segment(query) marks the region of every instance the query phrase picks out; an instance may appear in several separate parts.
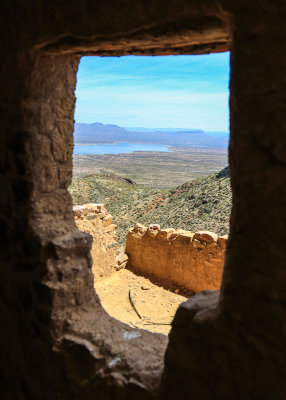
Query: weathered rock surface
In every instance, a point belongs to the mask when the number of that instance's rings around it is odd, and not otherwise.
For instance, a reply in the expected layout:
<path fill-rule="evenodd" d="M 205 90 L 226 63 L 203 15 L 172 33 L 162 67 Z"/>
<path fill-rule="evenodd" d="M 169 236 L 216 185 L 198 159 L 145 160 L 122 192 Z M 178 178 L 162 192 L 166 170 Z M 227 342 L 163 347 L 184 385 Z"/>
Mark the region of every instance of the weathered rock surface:
<path fill-rule="evenodd" d="M 157 225 L 155 230 L 153 225 L 148 228 L 138 223 L 127 235 L 126 248 L 125 252 L 129 256 L 128 265 L 134 271 L 170 282 L 174 282 L 196 292 L 203 290 L 214 289 L 219 289 L 221 284 L 225 252 L 227 237 L 218 237 L 214 232 L 202 231 L 194 233 L 181 230 L 177 231 L 171 228 L 161 230 Z"/>
<path fill-rule="evenodd" d="M 127 264 L 128 260 L 128 256 L 126 254 L 122 253 L 120 253 L 120 254 L 116 256 L 116 270 L 119 270 L 125 268 Z"/>
<path fill-rule="evenodd" d="M 116 259 L 116 255 L 117 247 L 115 231 L 116 225 L 111 223 L 112 221 L 112 216 L 107 211 L 103 204 L 86 204 L 82 206 L 74 206 L 73 208 L 76 224 L 80 230 L 93 236 L 93 241 L 91 255 L 93 260 L 92 271 L 94 276 L 94 280 L 96 281 L 111 274 L 118 265 Z"/>
<path fill-rule="evenodd" d="M 164 399 L 266 399 L 284 399 L 286 391 L 285 378 L 286 341 L 285 314 L 286 295 L 285 286 L 286 167 L 285 72 L 286 0 L 258 1 L 175 0 L 147 2 L 142 0 L 110 2 L 82 1 L 25 1 L 14 0 L 1 3 L 1 45 L 3 58 L 0 91 L 1 114 L 0 159 L 1 184 L 0 211 L 1 306 L 0 310 L 1 342 L 0 378 L 1 399 L 94 399 L 147 399 L 157 389 L 163 366 L 165 338 L 129 328 L 108 317 L 102 309 L 93 289 L 93 278 L 90 272 L 90 237 L 76 232 L 70 196 L 67 191 L 72 174 L 73 127 L 77 65 L 82 55 L 167 54 L 196 54 L 222 50 L 231 47 L 230 108 L 230 170 L 233 194 L 233 205 L 223 283 L 220 294 L 206 293 L 190 300 L 174 323 L 165 359 L 165 370 L 161 387 Z"/>

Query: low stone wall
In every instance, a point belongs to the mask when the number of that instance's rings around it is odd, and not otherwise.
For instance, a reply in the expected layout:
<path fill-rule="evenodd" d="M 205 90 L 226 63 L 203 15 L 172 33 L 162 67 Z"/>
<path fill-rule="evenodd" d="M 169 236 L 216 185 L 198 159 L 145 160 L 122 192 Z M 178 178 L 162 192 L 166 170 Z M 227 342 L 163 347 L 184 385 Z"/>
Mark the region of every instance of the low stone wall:
<path fill-rule="evenodd" d="M 187 231 L 179 230 L 177 231 L 171 228 L 160 230 L 159 225 L 152 225 L 148 228 L 140 224 L 136 224 L 134 228 L 128 232 L 125 252 L 129 258 L 127 266 L 136 272 L 151 276 L 160 280 L 170 282 L 174 282 L 181 286 L 196 292 L 212 289 L 219 289 L 221 284 L 227 236 L 223 236 L 219 237 L 214 233 L 206 231 L 201 231 L 194 233 Z"/>
<path fill-rule="evenodd" d="M 115 232 L 116 225 L 112 223 L 112 217 L 105 208 L 103 204 L 97 204 L 91 203 L 80 206 L 78 205 L 73 207 L 74 216 L 78 229 L 93 236 L 93 242 L 91 252 L 92 260 L 93 258 L 92 270 L 95 282 L 100 279 L 110 275 L 113 272 L 119 269 L 124 268 L 127 262 L 127 256 L 118 252 L 118 245 Z"/>

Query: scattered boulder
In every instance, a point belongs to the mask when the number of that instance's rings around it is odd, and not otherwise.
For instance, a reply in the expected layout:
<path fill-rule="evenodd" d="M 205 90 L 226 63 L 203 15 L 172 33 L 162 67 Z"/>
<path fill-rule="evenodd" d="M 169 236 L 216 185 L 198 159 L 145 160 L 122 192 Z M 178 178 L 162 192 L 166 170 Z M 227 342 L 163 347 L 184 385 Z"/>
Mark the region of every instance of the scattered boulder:
<path fill-rule="evenodd" d="M 103 219 L 103 226 L 105 227 L 109 226 L 112 222 L 113 218 L 112 218 L 111 214 L 107 214 Z"/>
<path fill-rule="evenodd" d="M 142 290 L 150 290 L 151 288 L 152 287 L 146 284 L 143 284 L 141 287 Z"/>
<path fill-rule="evenodd" d="M 132 230 L 133 232 L 138 233 L 136 232 L 145 233 L 147 229 L 144 225 L 143 225 L 139 223 L 137 223 Z"/>
<path fill-rule="evenodd" d="M 105 232 L 107 233 L 112 232 L 116 229 L 117 225 L 116 224 L 112 224 L 106 227 L 105 228 Z"/>
<path fill-rule="evenodd" d="M 158 237 L 163 240 L 165 239 L 166 240 L 170 239 L 175 231 L 173 228 L 166 228 L 168 229 L 163 229 L 158 232 Z"/>
<path fill-rule="evenodd" d="M 151 230 L 155 230 L 159 231 L 160 229 L 160 225 L 158 224 L 150 224 L 148 229 Z"/>
<path fill-rule="evenodd" d="M 195 239 L 197 240 L 204 243 L 209 244 L 213 243 L 217 243 L 218 237 L 218 235 L 213 232 L 207 231 L 199 231 L 194 234 L 194 241 Z"/>
<path fill-rule="evenodd" d="M 130 179 L 128 178 L 123 178 L 125 182 L 126 182 L 132 185 L 136 185 L 136 183 Z"/>
<path fill-rule="evenodd" d="M 128 260 L 128 258 L 127 254 L 123 253 L 122 253 L 116 256 L 116 265 L 115 267 L 117 271 L 125 268 L 127 264 Z"/>
<path fill-rule="evenodd" d="M 73 211 L 75 219 L 75 220 L 84 218 L 85 216 L 95 214 L 101 215 L 99 216 L 103 218 L 106 216 L 107 212 L 106 207 L 105 209 L 104 204 L 88 203 L 89 204 L 80 205 L 76 205 L 73 207 Z"/>

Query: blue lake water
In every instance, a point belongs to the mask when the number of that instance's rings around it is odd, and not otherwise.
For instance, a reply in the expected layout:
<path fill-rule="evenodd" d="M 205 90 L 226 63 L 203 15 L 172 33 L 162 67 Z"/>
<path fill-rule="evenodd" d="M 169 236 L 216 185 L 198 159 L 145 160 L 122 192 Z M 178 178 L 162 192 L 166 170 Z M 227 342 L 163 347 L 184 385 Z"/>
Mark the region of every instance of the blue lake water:
<path fill-rule="evenodd" d="M 172 151 L 168 147 L 164 145 L 146 144 L 122 143 L 115 143 L 111 144 L 79 144 L 74 146 L 74 155 L 95 155 L 112 154 L 129 153 L 137 151 L 160 151 L 167 152 Z"/>

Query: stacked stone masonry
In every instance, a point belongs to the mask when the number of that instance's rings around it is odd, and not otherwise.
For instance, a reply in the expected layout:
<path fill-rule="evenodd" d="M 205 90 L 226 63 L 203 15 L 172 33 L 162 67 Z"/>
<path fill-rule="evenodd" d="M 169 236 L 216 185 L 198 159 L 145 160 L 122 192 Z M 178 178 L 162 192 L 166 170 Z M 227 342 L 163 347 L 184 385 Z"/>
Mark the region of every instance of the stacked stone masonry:
<path fill-rule="evenodd" d="M 91 235 L 93 238 L 93 242 L 91 252 L 93 262 L 92 265 L 92 270 L 95 282 L 109 275 L 116 270 L 122 269 L 126 266 L 128 257 L 118 250 L 118 244 L 116 240 L 116 232 L 115 234 L 116 224 L 112 224 L 112 217 L 105 208 L 103 204 L 90 203 L 83 205 L 77 205 L 73 207 L 75 221 L 79 230 Z"/>
<path fill-rule="evenodd" d="M 148 228 L 140 224 L 136 224 L 134 228 L 130 230 L 127 236 L 126 247 L 125 251 L 129 258 L 128 263 L 128 267 L 137 272 L 168 282 L 173 282 L 195 292 L 212 289 L 219 289 L 221 285 L 227 236 L 219 236 L 212 232 L 205 231 L 201 231 L 194 233 L 182 230 L 177 230 L 170 228 L 160 230 L 159 225 L 152 225 Z"/>

